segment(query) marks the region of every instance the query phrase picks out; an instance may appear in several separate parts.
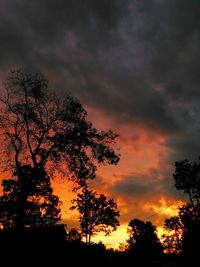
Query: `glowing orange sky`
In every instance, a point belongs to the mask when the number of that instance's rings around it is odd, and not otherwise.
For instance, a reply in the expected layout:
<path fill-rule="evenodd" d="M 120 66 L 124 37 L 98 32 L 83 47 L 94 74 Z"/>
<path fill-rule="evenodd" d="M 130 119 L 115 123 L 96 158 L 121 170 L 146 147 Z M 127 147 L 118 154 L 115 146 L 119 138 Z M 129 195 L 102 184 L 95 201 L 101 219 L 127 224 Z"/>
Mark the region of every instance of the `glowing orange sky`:
<path fill-rule="evenodd" d="M 177 213 L 177 205 L 181 205 L 182 201 L 174 199 L 169 193 L 159 189 L 164 178 L 164 173 L 170 173 L 170 176 L 172 171 L 170 166 L 167 162 L 168 155 L 170 152 L 165 143 L 165 137 L 157 132 L 154 132 L 140 125 L 130 125 L 126 124 L 116 125 L 111 116 L 109 116 L 102 111 L 90 107 L 86 107 L 88 114 L 88 119 L 92 121 L 95 127 L 106 130 L 111 128 L 120 135 L 116 144 L 116 148 L 119 152 L 121 156 L 121 160 L 117 166 L 100 166 L 97 172 L 97 177 L 88 184 L 99 193 L 104 193 L 109 197 L 113 197 L 117 203 L 120 211 L 120 227 L 114 232 L 110 236 L 106 237 L 101 233 L 92 238 L 96 242 L 101 241 L 105 243 L 107 247 L 118 248 L 119 244 L 124 242 L 128 238 L 127 231 L 127 227 L 130 220 L 134 218 L 138 218 L 144 220 L 151 220 L 158 228 L 158 232 L 161 236 L 164 219 Z M 67 181 L 56 179 L 52 183 L 55 194 L 59 195 L 62 202 L 62 222 L 66 223 L 68 229 L 79 226 L 78 221 L 78 212 L 69 210 L 71 204 L 71 200 L 77 196 L 72 192 L 73 184 Z M 141 188 L 144 184 L 146 192 L 137 191 L 137 187 Z M 157 182 L 161 183 L 158 187 L 153 188 Z M 169 183 L 172 183 L 172 179 L 169 176 Z M 119 187 L 125 183 L 124 187 Z"/>
<path fill-rule="evenodd" d="M 96 242 L 101 241 L 105 243 L 107 247 L 118 248 L 120 243 L 123 243 L 128 238 L 127 231 L 128 224 L 131 219 L 136 218 L 152 221 L 158 228 L 158 232 L 161 236 L 164 219 L 177 213 L 177 205 L 181 205 L 182 201 L 174 199 L 168 192 L 164 192 L 158 188 L 153 188 L 153 185 L 159 182 L 161 187 L 164 177 L 164 173 L 170 173 L 170 176 L 172 171 L 170 166 L 167 162 L 168 155 L 170 152 L 165 143 L 165 137 L 157 132 L 151 131 L 140 125 L 130 125 L 126 124 L 116 125 L 111 116 L 109 116 L 102 111 L 90 107 L 86 107 L 88 114 L 88 119 L 92 121 L 95 127 L 106 130 L 111 128 L 120 135 L 116 144 L 116 150 L 121 154 L 121 159 L 117 166 L 99 166 L 97 173 L 97 177 L 88 184 L 99 193 L 103 193 L 112 198 L 117 202 L 120 212 L 120 227 L 109 236 L 105 237 L 103 232 L 92 238 Z M 59 195 L 62 202 L 62 222 L 66 223 L 68 229 L 79 226 L 78 219 L 78 212 L 69 210 L 71 204 L 71 200 L 77 196 L 72 191 L 73 183 L 63 180 L 55 179 L 52 183 L 55 194 Z M 147 192 L 138 192 L 136 187 L 145 185 Z M 172 183 L 172 179 L 169 176 L 169 183 Z M 125 183 L 124 189 L 119 187 Z M 154 184 L 152 185 L 152 179 Z"/>
<path fill-rule="evenodd" d="M 114 198 L 118 205 L 120 212 L 120 221 L 121 225 L 116 232 L 112 232 L 111 236 L 106 237 L 102 234 L 93 237 L 93 241 L 103 241 L 109 247 L 118 248 L 119 244 L 123 242 L 127 239 L 127 227 L 130 220 L 134 218 L 138 218 L 144 220 L 151 220 L 157 227 L 161 236 L 164 219 L 177 213 L 177 205 L 181 205 L 182 201 L 176 199 L 169 195 L 169 192 L 165 192 L 159 191 L 159 187 L 155 190 L 151 186 L 151 180 L 158 181 L 159 179 L 162 186 L 163 172 L 170 172 L 169 183 L 172 183 L 172 171 L 170 166 L 167 162 L 169 151 L 165 144 L 165 137 L 157 133 L 151 131 L 140 125 L 115 125 L 111 118 L 102 111 L 87 107 L 86 109 L 90 115 L 88 117 L 98 129 L 113 129 L 119 133 L 120 137 L 117 141 L 116 147 L 119 151 L 121 155 L 121 160 L 117 166 L 102 166 L 98 168 L 96 180 L 90 182 L 90 186 L 95 189 L 99 193 L 104 193 L 108 196 Z M 71 199 L 75 197 L 75 194 L 71 192 L 69 183 L 58 183 L 57 180 L 54 184 L 55 191 L 60 197 L 63 202 L 62 213 L 62 220 L 67 223 L 68 228 L 74 227 L 78 227 L 78 213 L 74 211 L 69 211 L 70 203 Z M 133 179 L 133 183 L 136 182 L 141 185 L 145 183 L 148 189 L 149 182 L 149 191 L 145 194 L 135 192 L 132 194 L 114 189 L 117 183 L 119 185 L 128 179 Z M 154 174 L 155 169 L 156 173 Z"/>

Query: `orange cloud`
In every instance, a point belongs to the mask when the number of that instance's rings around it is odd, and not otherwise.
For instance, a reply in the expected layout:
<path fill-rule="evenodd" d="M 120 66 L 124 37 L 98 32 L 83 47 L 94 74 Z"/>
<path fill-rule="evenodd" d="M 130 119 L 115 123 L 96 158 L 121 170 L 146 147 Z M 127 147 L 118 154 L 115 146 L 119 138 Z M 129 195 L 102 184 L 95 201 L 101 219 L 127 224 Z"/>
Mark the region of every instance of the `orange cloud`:
<path fill-rule="evenodd" d="M 144 209 L 153 211 L 154 212 L 158 214 L 163 215 L 168 217 L 175 216 L 178 214 L 177 206 L 179 206 L 183 204 L 183 201 L 176 201 L 168 200 L 166 199 L 162 196 L 159 200 L 157 204 L 153 203 L 154 204 L 146 204 L 144 205 Z"/>

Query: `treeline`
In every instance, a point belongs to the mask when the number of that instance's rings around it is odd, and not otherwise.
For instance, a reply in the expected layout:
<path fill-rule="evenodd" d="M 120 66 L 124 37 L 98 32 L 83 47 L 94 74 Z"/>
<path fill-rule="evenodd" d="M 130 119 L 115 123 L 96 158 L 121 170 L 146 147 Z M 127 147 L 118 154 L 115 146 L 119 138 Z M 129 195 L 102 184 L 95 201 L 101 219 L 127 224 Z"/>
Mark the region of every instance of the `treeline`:
<path fill-rule="evenodd" d="M 173 176 L 176 189 L 184 192 L 188 197 L 188 203 L 178 207 L 178 215 L 170 218 L 166 218 L 164 225 L 165 234 L 162 237 L 162 243 L 158 238 L 156 228 L 151 222 L 146 222 L 136 219 L 132 220 L 129 224 L 129 238 L 126 243 L 121 245 L 121 250 L 137 257 L 146 258 L 158 258 L 165 253 L 165 258 L 167 256 L 175 259 L 186 260 L 198 259 L 199 255 L 200 229 L 200 157 L 197 162 L 191 163 L 187 160 L 175 162 L 175 171 Z"/>

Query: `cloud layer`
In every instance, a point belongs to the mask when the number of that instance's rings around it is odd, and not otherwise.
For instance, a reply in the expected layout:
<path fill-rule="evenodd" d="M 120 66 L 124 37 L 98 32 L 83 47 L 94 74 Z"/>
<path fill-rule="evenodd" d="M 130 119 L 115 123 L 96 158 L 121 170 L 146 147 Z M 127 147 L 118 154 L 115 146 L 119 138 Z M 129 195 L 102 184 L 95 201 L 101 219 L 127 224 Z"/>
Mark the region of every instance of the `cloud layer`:
<path fill-rule="evenodd" d="M 103 0 L 99 1 L 87 0 L 49 1 L 1 0 L 0 5 L 0 67 L 0 75 L 2 79 L 8 70 L 17 66 L 27 67 L 45 72 L 48 77 L 52 86 L 65 93 L 69 91 L 77 97 L 89 111 L 89 117 L 95 124 L 104 128 L 112 128 L 118 131 L 120 135 L 119 145 L 121 149 L 122 161 L 117 169 L 103 170 L 98 175 L 107 177 L 107 186 L 103 187 L 106 192 L 119 198 L 126 208 L 131 200 L 137 201 L 141 207 L 143 198 L 155 203 L 162 196 L 169 200 L 179 201 L 173 187 L 172 174 L 174 161 L 186 158 L 195 160 L 200 153 L 199 131 L 200 127 L 200 77 L 199 73 L 200 65 L 200 17 L 200 0 L 174 0 Z M 125 210 L 122 214 L 122 221 L 129 220 Z M 95 186 L 100 188 L 101 178 Z"/>

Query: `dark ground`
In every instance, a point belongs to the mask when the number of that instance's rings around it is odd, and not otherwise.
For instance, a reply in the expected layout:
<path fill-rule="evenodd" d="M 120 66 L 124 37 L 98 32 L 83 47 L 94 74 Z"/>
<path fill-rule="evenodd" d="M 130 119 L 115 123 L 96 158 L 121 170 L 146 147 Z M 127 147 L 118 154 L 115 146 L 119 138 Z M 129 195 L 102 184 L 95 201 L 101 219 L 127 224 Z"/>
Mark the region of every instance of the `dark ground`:
<path fill-rule="evenodd" d="M 66 241 L 66 235 L 63 226 L 55 226 L 57 227 L 45 228 L 34 228 L 26 229 L 22 232 L 17 232 L 16 230 L 0 231 L 0 266 L 46 266 L 85 266 L 90 267 L 101 266 L 140 267 L 144 266 L 153 267 L 191 267 L 197 265 L 194 263 L 199 261 L 198 252 L 196 259 L 188 256 L 184 258 L 179 256 L 166 255 L 162 255 L 158 257 L 149 257 L 142 255 L 139 257 L 123 252 L 118 252 L 111 250 L 107 250 L 103 244 L 94 244 L 89 246 L 82 242 L 78 241 L 74 241 L 72 242 Z"/>
<path fill-rule="evenodd" d="M 1 262 L 5 264 L 0 266 L 58 266 L 86 266 L 90 267 L 99 266 L 113 266 L 128 267 L 132 266 L 139 267 L 143 266 L 154 267 L 178 267 L 193 266 L 192 262 L 187 259 L 172 258 L 164 256 L 159 259 L 154 259 L 136 258 L 130 255 L 124 253 L 109 251 L 105 250 L 103 247 L 96 245 L 88 247 L 84 244 L 71 244 L 73 243 L 57 244 L 50 243 L 48 244 L 39 243 L 31 244 L 4 244 L 4 246 L 1 245 L 0 254 Z"/>

